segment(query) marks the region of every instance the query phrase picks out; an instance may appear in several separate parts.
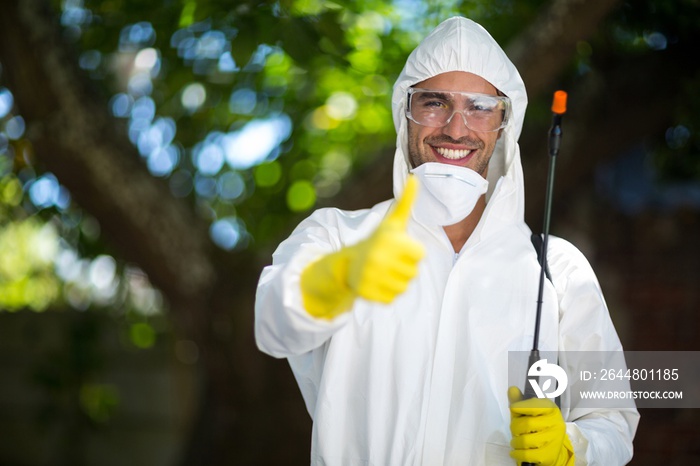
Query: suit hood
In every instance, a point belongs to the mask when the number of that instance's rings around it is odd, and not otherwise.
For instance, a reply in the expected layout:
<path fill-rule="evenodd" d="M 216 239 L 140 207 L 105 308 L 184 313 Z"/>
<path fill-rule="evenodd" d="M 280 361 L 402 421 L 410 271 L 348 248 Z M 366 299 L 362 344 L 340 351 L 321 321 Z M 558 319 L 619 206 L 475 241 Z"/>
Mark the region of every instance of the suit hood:
<path fill-rule="evenodd" d="M 488 175 L 489 189 L 486 195 L 488 202 L 495 188 L 505 178 L 509 189 L 514 190 L 508 197 L 507 213 L 501 208 L 501 215 L 505 214 L 513 220 L 522 220 L 524 216 L 524 193 L 523 176 L 518 143 L 527 104 L 527 97 L 524 84 L 517 70 L 500 46 L 484 28 L 472 20 L 462 17 L 453 17 L 441 23 L 426 37 L 410 55 L 393 88 L 392 103 L 393 120 L 397 133 L 397 145 L 393 166 L 394 194 L 397 198 L 403 190 L 409 170 L 407 124 L 405 113 L 408 89 L 416 84 L 440 74 L 453 71 L 467 72 L 480 76 L 510 98 L 512 107 L 512 116 L 499 139 L 489 164 Z"/>

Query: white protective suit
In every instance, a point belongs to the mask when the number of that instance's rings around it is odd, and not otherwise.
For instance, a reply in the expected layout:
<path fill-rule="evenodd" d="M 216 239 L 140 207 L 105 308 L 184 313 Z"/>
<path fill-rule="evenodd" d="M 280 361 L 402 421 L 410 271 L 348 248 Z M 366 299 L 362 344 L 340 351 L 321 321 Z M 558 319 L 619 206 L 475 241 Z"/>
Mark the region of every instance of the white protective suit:
<path fill-rule="evenodd" d="M 407 87 L 447 71 L 467 71 L 483 77 L 511 99 L 514 115 L 499 140 L 489 167 L 488 203 L 478 227 L 457 255 L 443 230 L 409 220 L 408 233 L 423 244 L 427 253 L 407 291 L 387 306 L 357 299 L 352 310 L 330 321 L 312 318 L 302 307 L 300 273 L 313 260 L 370 236 L 388 212 L 394 201 L 386 201 L 366 210 L 349 212 L 336 209 L 320 209 L 304 220 L 273 254 L 273 264 L 265 268 L 260 279 L 256 301 L 256 340 L 260 349 L 271 356 L 288 359 L 313 420 L 312 465 L 512 465 L 507 394 L 508 350 L 529 351 L 532 343 L 539 275 L 537 256 L 524 221 L 523 179 L 518 143 L 527 101 L 523 80 L 502 50 L 482 27 L 466 18 L 452 18 L 442 23 L 411 54 L 393 89 L 393 116 L 398 135 L 394 169 L 394 195 L 400 196 L 407 176 L 407 122 L 404 114 Z M 547 258 L 554 283 L 546 282 L 539 349 L 553 351 L 622 350 L 594 273 L 582 254 L 568 242 L 552 237 Z M 561 410 L 577 457 L 576 464 L 621 465 L 630 460 L 638 416 L 636 410 L 598 410 L 575 408 Z"/>

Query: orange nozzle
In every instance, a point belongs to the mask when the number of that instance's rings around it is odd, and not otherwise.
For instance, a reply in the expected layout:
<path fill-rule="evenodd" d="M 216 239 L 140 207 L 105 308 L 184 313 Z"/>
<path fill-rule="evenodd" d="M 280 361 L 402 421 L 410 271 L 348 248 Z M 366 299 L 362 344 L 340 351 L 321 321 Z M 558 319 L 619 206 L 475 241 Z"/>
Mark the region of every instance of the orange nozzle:
<path fill-rule="evenodd" d="M 551 109 L 553 113 L 558 114 L 562 114 L 566 113 L 567 92 L 560 90 L 554 93 L 553 101 Z"/>

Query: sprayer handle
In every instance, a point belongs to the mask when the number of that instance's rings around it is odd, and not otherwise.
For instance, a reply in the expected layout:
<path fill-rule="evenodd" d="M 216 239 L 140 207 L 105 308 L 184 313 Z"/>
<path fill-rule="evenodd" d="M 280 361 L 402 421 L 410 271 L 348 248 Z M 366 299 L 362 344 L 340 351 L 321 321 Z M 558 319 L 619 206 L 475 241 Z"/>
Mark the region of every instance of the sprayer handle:
<path fill-rule="evenodd" d="M 561 117 L 566 111 L 567 93 L 562 90 L 555 92 L 551 109 L 553 114 L 553 124 L 550 133 L 549 148 L 550 146 L 550 157 L 554 158 L 557 154 L 559 150 L 562 135 L 561 126 Z M 536 334 L 534 345 L 529 357 L 528 368 L 540 359 L 539 352 L 537 348 L 538 343 L 540 310 L 538 303 Z M 535 398 L 536 395 L 526 375 L 523 399 Z M 551 201 L 551 192 L 553 181 L 548 181 L 548 196 L 547 207 L 549 212 Z M 542 265 L 542 275 L 540 278 L 540 294 L 542 291 L 542 285 L 544 278 L 544 272 L 545 262 Z M 550 170 L 549 179 L 553 179 L 553 170 L 554 166 L 550 160 Z M 533 463 L 529 463 L 523 462 L 520 466 L 537 466 Z M 544 229 L 545 235 L 548 235 L 548 220 Z M 546 250 L 544 255 L 546 263 Z"/>

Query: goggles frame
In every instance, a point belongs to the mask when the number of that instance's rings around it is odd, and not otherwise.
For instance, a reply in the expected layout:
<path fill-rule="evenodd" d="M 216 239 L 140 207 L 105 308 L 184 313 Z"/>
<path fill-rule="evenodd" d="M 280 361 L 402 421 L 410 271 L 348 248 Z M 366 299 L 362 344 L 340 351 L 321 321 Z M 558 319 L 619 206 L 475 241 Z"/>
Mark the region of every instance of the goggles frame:
<path fill-rule="evenodd" d="M 461 114 L 466 127 L 473 131 L 480 132 L 494 132 L 504 128 L 508 125 L 512 112 L 510 99 L 506 96 L 470 92 L 441 90 L 418 88 L 410 87 L 407 92 L 407 99 L 405 111 L 405 116 L 412 121 L 422 126 L 437 128 L 441 128 L 448 125 L 456 113 Z M 460 110 L 453 108 L 452 112 L 443 124 L 427 124 L 418 120 L 412 113 L 413 96 L 421 93 L 428 93 L 435 94 L 435 99 L 440 100 L 440 95 L 457 95 L 466 96 L 465 102 L 473 102 L 482 99 L 494 100 L 501 103 L 503 108 L 496 108 L 502 112 L 501 122 L 499 126 L 492 129 L 482 129 L 474 128 L 474 122 L 477 117 L 472 113 L 477 110 L 467 108 Z M 454 102 L 456 99 L 443 99 L 444 101 Z M 469 124 L 471 119 L 472 125 Z"/>

